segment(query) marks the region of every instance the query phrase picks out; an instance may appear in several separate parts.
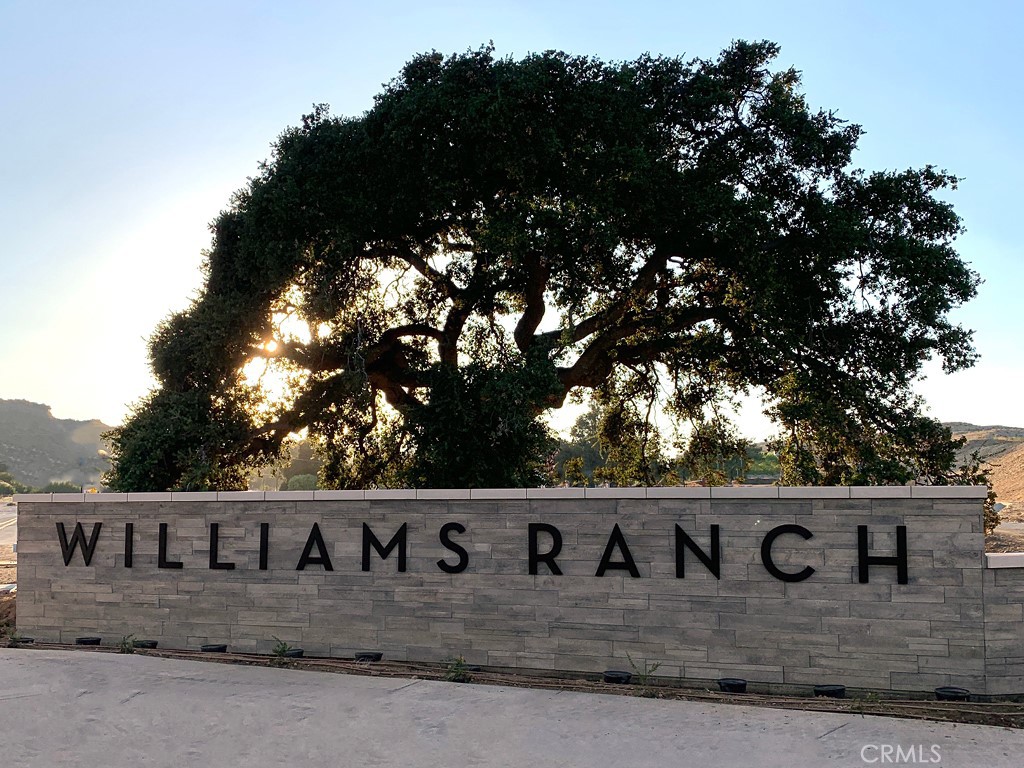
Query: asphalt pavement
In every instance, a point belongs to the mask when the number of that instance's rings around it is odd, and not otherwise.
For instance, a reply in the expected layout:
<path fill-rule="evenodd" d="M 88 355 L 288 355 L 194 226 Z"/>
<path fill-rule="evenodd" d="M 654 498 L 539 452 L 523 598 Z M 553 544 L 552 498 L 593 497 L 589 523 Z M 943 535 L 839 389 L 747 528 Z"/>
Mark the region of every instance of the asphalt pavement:
<path fill-rule="evenodd" d="M 0 547 L 14 545 L 17 540 L 17 522 L 16 513 L 17 507 L 12 503 L 6 503 L 0 502 Z"/>
<path fill-rule="evenodd" d="M 755 766 L 791 768 L 909 764 L 998 768 L 1024 765 L 1024 733 L 1002 728 L 617 696 L 238 666 L 130 655 L 3 648 L 0 654 L 0 762 L 5 768 L 83 766 L 114 768 L 215 766 L 219 768 L 385 766 L 444 768 L 464 766 L 605 767 L 609 768 Z"/>

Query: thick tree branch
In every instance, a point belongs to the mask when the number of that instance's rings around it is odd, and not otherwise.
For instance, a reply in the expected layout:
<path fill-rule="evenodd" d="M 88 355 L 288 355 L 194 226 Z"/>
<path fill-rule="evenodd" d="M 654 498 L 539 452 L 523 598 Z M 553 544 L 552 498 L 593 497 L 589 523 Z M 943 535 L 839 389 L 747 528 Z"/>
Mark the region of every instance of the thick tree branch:
<path fill-rule="evenodd" d="M 466 287 L 452 295 L 453 304 L 447 316 L 438 346 L 438 353 L 442 363 L 454 366 L 458 363 L 458 341 L 467 322 L 485 292 L 489 254 L 478 251 L 474 253 L 474 263 L 473 272 Z"/>
<path fill-rule="evenodd" d="M 551 272 L 550 265 L 540 252 L 533 251 L 526 255 L 525 264 L 527 271 L 526 284 L 523 289 L 523 296 L 525 303 L 525 309 L 514 331 L 514 337 L 517 347 L 524 352 L 528 349 L 533 341 L 533 336 L 543 319 L 545 312 L 544 292 Z"/>
<path fill-rule="evenodd" d="M 390 256 L 404 261 L 417 271 L 448 298 L 454 298 L 460 291 L 459 287 L 448 276 L 434 268 L 424 256 L 412 247 L 404 245 L 400 246 L 393 245 L 389 246 L 377 246 L 369 249 L 368 256 Z"/>
<path fill-rule="evenodd" d="M 638 353 L 646 346 L 650 346 L 652 351 L 660 344 L 666 351 L 681 344 L 676 335 L 685 332 L 702 322 L 721 319 L 726 313 L 723 307 L 695 307 L 668 315 L 662 313 L 650 314 L 634 317 L 608 329 L 593 340 L 570 368 L 557 368 L 557 374 L 564 390 L 549 401 L 555 407 L 560 406 L 568 392 L 575 387 L 596 387 L 605 381 L 618 362 L 643 359 Z M 627 340 L 641 334 L 655 334 L 655 338 L 631 342 Z"/>
<path fill-rule="evenodd" d="M 619 300 L 610 307 L 579 322 L 571 328 L 552 331 L 540 335 L 539 339 L 547 345 L 574 344 L 607 327 L 618 322 L 631 310 L 641 305 L 643 297 L 649 295 L 656 287 L 658 276 L 666 267 L 670 254 L 659 246 L 641 268 L 628 288 L 623 291 Z"/>

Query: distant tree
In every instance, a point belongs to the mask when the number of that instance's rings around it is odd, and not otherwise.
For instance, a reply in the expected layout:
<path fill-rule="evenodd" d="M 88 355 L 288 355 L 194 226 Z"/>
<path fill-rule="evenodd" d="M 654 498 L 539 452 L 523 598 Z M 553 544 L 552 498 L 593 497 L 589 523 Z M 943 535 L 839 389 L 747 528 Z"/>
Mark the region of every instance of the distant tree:
<path fill-rule="evenodd" d="M 734 426 L 720 417 L 697 422 L 680 459 L 680 463 L 688 478 L 700 481 L 704 485 L 720 486 L 737 479 L 742 479 L 750 465 L 749 454 L 750 442 L 738 435 Z"/>
<path fill-rule="evenodd" d="M 609 417 L 602 428 L 615 483 L 649 482 L 664 439 L 655 439 L 653 413 L 682 424 L 681 434 L 732 434 L 719 417 L 735 394 L 761 387 L 781 430 L 777 450 L 787 478 L 807 482 L 899 482 L 948 459 L 949 433 L 923 417 L 911 385 L 932 355 L 950 372 L 973 364 L 971 334 L 949 320 L 949 311 L 974 297 L 978 279 L 952 248 L 961 220 L 937 193 L 956 186 L 956 178 L 935 168 L 869 173 L 849 165 L 861 130 L 832 113 L 808 108 L 796 70 L 772 70 L 775 44 L 737 42 L 715 60 L 650 57 L 614 64 L 553 52 L 497 61 L 489 48 L 447 58 L 435 53 L 414 58 L 361 118 L 334 118 L 322 105 L 277 140 L 273 157 L 214 223 L 204 287 L 190 307 L 161 324 L 150 342 L 151 361 L 159 385 L 110 436 L 115 464 L 106 482 L 116 490 L 244 487 L 250 468 L 277 459 L 289 435 L 306 428 L 324 463 L 322 482 L 333 487 L 529 485 L 541 478 L 552 443 L 540 415 L 579 393 L 595 392 Z M 290 387 L 280 398 L 243 374 L 253 359 L 264 360 Z M 698 467 L 699 443 L 684 448 Z"/>
<path fill-rule="evenodd" d="M 311 475 L 316 476 L 322 466 L 322 462 L 314 453 L 313 447 L 308 440 L 303 440 L 292 447 L 287 465 L 280 471 L 284 478 L 289 479 L 297 475 Z"/>
<path fill-rule="evenodd" d="M 780 480 L 781 472 L 778 458 L 775 454 L 765 450 L 761 445 L 753 444 L 747 449 L 747 460 L 748 464 L 747 473 L 748 477 L 766 478 L 774 480 Z"/>
<path fill-rule="evenodd" d="M 83 488 L 79 485 L 65 481 L 50 482 L 37 490 L 41 493 L 81 493 Z"/>
<path fill-rule="evenodd" d="M 605 459 L 600 450 L 598 434 L 601 417 L 600 408 L 592 404 L 590 408 L 579 416 L 571 429 L 568 440 L 561 440 L 553 459 L 553 481 L 557 484 L 567 483 L 573 486 L 593 485 L 593 471 L 605 463 Z"/>
<path fill-rule="evenodd" d="M 286 485 L 282 490 L 296 491 L 305 490 L 316 490 L 317 486 L 317 479 L 315 475 L 311 474 L 295 475 L 288 479 Z"/>
<path fill-rule="evenodd" d="M 0 495 L 9 495 L 32 492 L 32 488 L 15 479 L 12 473 L 8 472 L 8 465 L 0 463 Z"/>

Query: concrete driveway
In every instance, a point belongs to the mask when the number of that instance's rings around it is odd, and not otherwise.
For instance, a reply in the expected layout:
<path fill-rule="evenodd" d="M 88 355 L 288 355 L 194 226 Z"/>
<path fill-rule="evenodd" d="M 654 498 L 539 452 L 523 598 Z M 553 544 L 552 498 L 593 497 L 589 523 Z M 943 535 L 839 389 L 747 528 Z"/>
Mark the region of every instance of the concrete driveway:
<path fill-rule="evenodd" d="M 443 768 L 456 766 L 659 767 L 773 766 L 797 768 L 894 764 L 897 746 L 920 763 L 942 766 L 1019 766 L 1024 764 L 1024 733 L 998 728 L 601 695 L 344 675 L 96 653 L 0 649 L 0 764 L 7 767 L 103 766 L 107 768 L 231 766 L 389 766 Z"/>

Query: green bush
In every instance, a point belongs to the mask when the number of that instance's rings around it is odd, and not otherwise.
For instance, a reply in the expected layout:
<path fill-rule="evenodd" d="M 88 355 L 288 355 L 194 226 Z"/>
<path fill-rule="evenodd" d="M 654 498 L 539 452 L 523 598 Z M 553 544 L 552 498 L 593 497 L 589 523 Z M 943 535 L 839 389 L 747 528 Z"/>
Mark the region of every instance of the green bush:
<path fill-rule="evenodd" d="M 294 476 L 287 481 L 286 486 L 283 490 L 297 491 L 306 490 L 317 490 L 317 479 L 315 475 L 311 474 L 301 474 Z"/>

